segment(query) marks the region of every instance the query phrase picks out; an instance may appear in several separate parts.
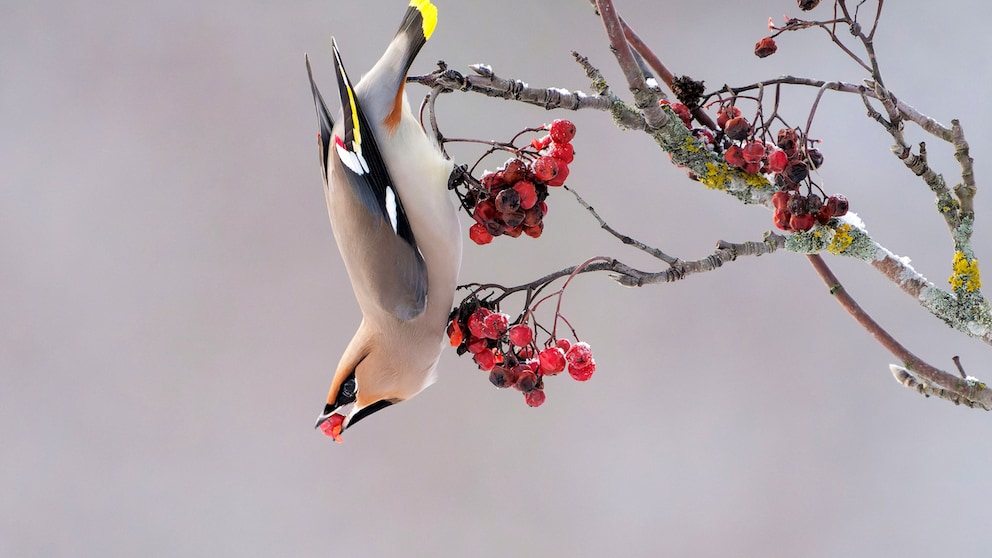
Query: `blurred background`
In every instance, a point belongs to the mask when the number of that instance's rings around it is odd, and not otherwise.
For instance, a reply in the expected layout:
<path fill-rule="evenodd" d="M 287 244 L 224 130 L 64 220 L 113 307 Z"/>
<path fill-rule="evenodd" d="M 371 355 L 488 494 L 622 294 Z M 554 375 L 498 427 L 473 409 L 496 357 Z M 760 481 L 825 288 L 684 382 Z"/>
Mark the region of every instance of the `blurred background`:
<path fill-rule="evenodd" d="M 598 371 L 587 384 L 554 377 L 544 407 L 528 409 L 519 393 L 494 389 L 468 359 L 444 352 L 438 383 L 412 401 L 374 416 L 335 444 L 312 429 L 337 361 L 361 318 L 327 222 L 315 144 L 316 123 L 302 55 L 309 52 L 325 96 L 337 112 L 329 40 L 334 33 L 353 77 L 372 65 L 396 30 L 404 1 L 205 2 L 61 2 L 0 3 L 0 556 L 614 556 L 976 556 L 992 544 L 986 513 L 991 490 L 990 414 L 923 398 L 893 382 L 887 364 L 893 360 L 833 302 L 804 257 L 786 253 L 740 261 L 676 284 L 624 290 L 604 275 L 583 275 L 568 290 L 562 311 L 597 354 Z M 451 94 L 437 103 L 442 130 L 450 136 L 504 139 L 523 128 L 567 116 L 579 126 L 569 183 L 620 230 L 686 260 L 705 257 L 718 240 L 758 240 L 772 225 L 770 214 L 687 180 L 642 134 L 616 130 L 605 113 L 557 113 L 475 95 Z M 982 262 L 992 261 L 989 237 L 990 72 L 984 3 L 889 3 L 876 39 L 886 83 L 897 96 L 944 123 L 959 117 L 971 142 L 979 185 L 975 248 Z M 858 83 L 865 75 L 817 30 L 782 36 L 777 55 L 760 61 L 751 53 L 770 16 L 798 15 L 794 1 L 728 3 L 618 1 L 618 9 L 675 72 L 705 80 L 709 89 L 787 74 Z M 478 62 L 536 86 L 589 87 L 568 51 L 578 49 L 623 89 L 599 22 L 584 0 L 465 2 L 439 1 L 439 27 L 412 70 L 427 73 L 440 58 L 457 70 Z M 876 238 L 941 286 L 950 272 L 951 244 L 930 192 L 889 153 L 890 138 L 867 118 L 856 96 L 826 95 L 812 127 L 827 158 L 820 177 L 828 193 L 843 192 Z M 658 264 L 614 241 L 564 191 L 555 191 L 543 238 L 499 239 L 485 247 L 467 242 L 461 280 L 516 284 L 600 254 L 655 270 Z M 829 259 L 846 286 L 877 319 L 921 357 L 949 370 L 958 354 L 969 372 L 989 381 L 989 347 L 951 331 L 863 263 Z M 910 128 L 910 140 L 927 139 L 933 165 L 956 183 L 951 149 Z M 791 122 L 803 123 L 815 90 L 786 90 L 784 109 Z M 480 151 L 460 146 L 454 153 L 467 162 Z M 829 1 L 812 14 L 827 20 Z M 410 86 L 414 104 L 425 90 Z"/>

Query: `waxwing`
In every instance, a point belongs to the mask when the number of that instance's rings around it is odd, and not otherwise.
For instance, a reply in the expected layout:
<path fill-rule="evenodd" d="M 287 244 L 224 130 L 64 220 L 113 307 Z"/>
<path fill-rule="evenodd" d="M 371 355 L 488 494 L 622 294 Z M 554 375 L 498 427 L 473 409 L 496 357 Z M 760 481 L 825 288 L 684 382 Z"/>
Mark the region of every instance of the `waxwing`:
<path fill-rule="evenodd" d="M 398 31 L 375 66 L 352 86 L 333 37 L 332 48 L 343 115 L 335 124 L 314 81 L 308 56 L 307 67 L 319 125 L 318 146 L 329 215 L 335 238 L 364 318 L 338 363 L 325 405 L 315 425 L 339 442 L 341 432 L 372 413 L 415 396 L 433 382 L 454 295 L 462 248 L 457 214 L 447 189 L 452 166 L 410 110 L 403 87 L 411 64 L 437 25 L 437 8 L 428 0 L 411 0 Z"/>

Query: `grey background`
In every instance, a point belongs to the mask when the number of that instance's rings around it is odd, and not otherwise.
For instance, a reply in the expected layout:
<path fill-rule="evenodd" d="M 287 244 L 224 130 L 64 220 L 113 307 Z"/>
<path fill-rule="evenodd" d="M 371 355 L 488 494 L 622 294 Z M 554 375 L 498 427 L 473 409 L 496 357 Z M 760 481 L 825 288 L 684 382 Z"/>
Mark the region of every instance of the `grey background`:
<path fill-rule="evenodd" d="M 3 2 L 0 22 L 0 556 L 884 556 L 983 555 L 992 543 L 987 512 L 991 458 L 987 414 L 921 398 L 891 380 L 887 355 L 830 298 L 804 258 L 789 253 L 742 261 L 680 283 L 627 291 L 602 276 L 585 276 L 569 289 L 564 312 L 595 350 L 600 369 L 589 383 L 549 380 L 546 406 L 529 410 L 518 394 L 492 389 L 470 361 L 444 353 L 439 382 L 414 400 L 366 421 L 337 446 L 311 429 L 336 363 L 360 318 L 327 222 L 317 164 L 314 115 L 302 57 L 308 51 L 329 100 L 334 98 L 329 39 L 333 32 L 354 76 L 371 66 L 396 28 L 404 2 L 60 2 Z M 619 229 L 685 258 L 703 258 L 717 240 L 756 240 L 772 226 L 769 213 L 691 183 L 639 134 L 615 130 L 603 113 L 580 113 L 570 182 Z M 877 39 L 888 86 L 940 122 L 961 117 L 977 160 L 980 217 L 988 217 L 989 40 L 983 2 L 890 2 Z M 738 3 L 620 1 L 619 8 L 677 73 L 691 73 L 713 87 L 787 73 L 857 82 L 863 75 L 816 31 L 782 37 L 777 55 L 760 61 L 750 53 L 769 16 L 797 10 L 785 0 Z M 459 69 L 478 61 L 535 85 L 588 86 L 567 52 L 577 48 L 621 85 L 599 25 L 582 1 L 439 2 L 441 23 L 413 69 L 428 72 L 439 58 Z M 866 119 L 857 97 L 827 96 L 812 128 L 827 156 L 822 176 L 828 191 L 845 192 L 877 238 L 939 284 L 949 275 L 950 242 L 925 187 L 888 154 L 888 136 Z M 554 192 L 545 237 L 466 247 L 461 279 L 517 283 L 600 253 L 656 269 L 656 264 L 610 240 L 565 193 Z M 949 331 L 864 264 L 830 259 L 849 288 L 878 319 L 918 354 L 945 368 L 957 353 L 972 373 L 988 378 L 988 347 Z M 449 95 L 438 106 L 445 133 L 497 139 L 563 115 L 469 95 Z M 788 92 L 792 122 L 804 122 L 812 90 Z M 956 169 L 948 148 L 931 140 L 932 162 L 952 180 Z M 975 229 L 981 261 L 992 261 L 985 219 Z"/>

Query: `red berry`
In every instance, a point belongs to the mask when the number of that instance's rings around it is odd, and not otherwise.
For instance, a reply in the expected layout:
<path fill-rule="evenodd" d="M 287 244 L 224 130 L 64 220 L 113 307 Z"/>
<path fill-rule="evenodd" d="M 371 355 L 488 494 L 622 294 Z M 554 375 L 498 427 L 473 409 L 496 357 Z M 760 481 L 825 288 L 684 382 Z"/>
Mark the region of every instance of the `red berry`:
<path fill-rule="evenodd" d="M 761 170 L 762 166 L 760 162 L 756 162 L 752 163 L 746 163 L 742 170 L 748 174 L 758 174 Z"/>
<path fill-rule="evenodd" d="M 784 150 L 778 149 L 774 149 L 768 158 L 768 162 L 769 170 L 774 173 L 781 173 L 785 168 L 788 163 L 788 157 Z"/>
<path fill-rule="evenodd" d="M 516 191 L 519 197 L 519 207 L 524 210 L 530 210 L 537 202 L 537 196 L 535 187 L 532 182 L 526 180 L 522 180 L 515 183 L 512 188 Z"/>
<path fill-rule="evenodd" d="M 491 349 L 486 349 L 479 352 L 474 355 L 474 360 L 482 371 L 489 371 L 493 369 L 496 364 L 496 357 Z"/>
<path fill-rule="evenodd" d="M 447 325 L 447 334 L 449 338 L 450 345 L 453 347 L 458 347 L 462 343 L 464 336 L 461 327 L 458 322 L 453 320 Z"/>
<path fill-rule="evenodd" d="M 515 388 L 523 392 L 527 393 L 535 389 L 538 379 L 536 374 L 529 370 L 524 370 L 516 377 Z"/>
<path fill-rule="evenodd" d="M 729 137 L 733 140 L 742 140 L 747 137 L 751 130 L 750 125 L 745 118 L 738 116 L 727 121 L 724 130 L 728 137 Z"/>
<path fill-rule="evenodd" d="M 544 226 L 543 221 L 537 224 L 532 226 L 523 226 L 523 233 L 532 238 L 539 238 L 543 233 Z"/>
<path fill-rule="evenodd" d="M 567 353 L 571 347 L 571 343 L 568 339 L 563 338 L 556 340 L 555 346 Z"/>
<path fill-rule="evenodd" d="M 744 160 L 748 163 L 760 163 L 765 156 L 765 147 L 763 143 L 758 141 L 753 140 L 748 142 L 744 145 L 742 155 Z"/>
<path fill-rule="evenodd" d="M 532 171 L 535 177 L 541 182 L 546 182 L 552 179 L 557 175 L 559 164 L 557 160 L 549 156 L 542 156 L 533 162 L 532 167 Z"/>
<path fill-rule="evenodd" d="M 478 353 L 488 348 L 488 342 L 485 338 L 479 337 L 471 336 L 468 340 L 466 344 L 466 349 L 473 355 Z"/>
<path fill-rule="evenodd" d="M 546 396 L 544 391 L 540 389 L 535 389 L 525 394 L 525 401 L 528 406 L 533 407 L 538 407 L 542 405 L 546 400 Z"/>
<path fill-rule="evenodd" d="M 503 177 L 499 174 L 494 172 L 486 172 L 482 177 L 480 181 L 483 187 L 487 190 L 491 190 L 501 184 L 501 180 L 499 180 Z"/>
<path fill-rule="evenodd" d="M 550 135 L 546 135 L 540 138 L 535 138 L 531 140 L 531 145 L 536 151 L 540 151 L 546 148 L 552 141 Z"/>
<path fill-rule="evenodd" d="M 746 164 L 746 163 L 743 157 L 743 149 L 737 145 L 732 145 L 724 152 L 724 159 L 728 165 L 739 168 L 743 168 Z"/>
<path fill-rule="evenodd" d="M 509 315 L 502 313 L 491 313 L 483 319 L 481 330 L 484 337 L 491 339 L 498 339 L 507 331 L 508 327 Z"/>
<path fill-rule="evenodd" d="M 577 381 L 586 381 L 590 379 L 596 368 L 596 365 L 594 361 L 590 360 L 586 365 L 582 366 L 570 365 L 568 371 L 570 376 Z"/>
<path fill-rule="evenodd" d="M 773 54 L 777 51 L 777 45 L 772 37 L 765 37 L 756 43 L 754 51 L 755 55 L 760 58 L 764 58 Z"/>
<path fill-rule="evenodd" d="M 777 209 L 786 208 L 788 203 L 791 195 L 787 192 L 780 191 L 773 194 L 772 197 L 773 206 Z"/>
<path fill-rule="evenodd" d="M 558 119 L 553 121 L 549 128 L 550 128 L 550 138 L 556 143 L 569 143 L 574 137 L 576 133 L 576 127 L 571 121 L 564 119 Z"/>
<path fill-rule="evenodd" d="M 741 116 L 741 112 L 739 108 L 732 106 L 721 106 L 717 112 L 717 124 L 721 129 L 725 129 L 727 123 L 730 119 Z"/>
<path fill-rule="evenodd" d="M 320 424 L 320 429 L 326 436 L 330 437 L 340 444 L 342 441 L 340 434 L 343 429 L 343 423 L 346 417 L 337 413 L 333 413 L 328 419 Z"/>
<path fill-rule="evenodd" d="M 790 231 L 791 230 L 790 222 L 792 215 L 786 208 L 780 208 L 775 210 L 773 217 L 775 226 L 781 230 Z"/>
<path fill-rule="evenodd" d="M 473 212 L 473 216 L 477 223 L 484 225 L 488 222 L 494 220 L 498 214 L 494 202 L 491 200 L 483 200 L 477 204 Z"/>
<path fill-rule="evenodd" d="M 510 343 L 518 347 L 522 347 L 528 345 L 532 342 L 534 337 L 533 331 L 527 324 L 517 324 L 509 329 L 508 336 Z"/>
<path fill-rule="evenodd" d="M 541 372 L 545 375 L 554 375 L 563 371 L 566 365 L 565 352 L 556 346 L 542 350 L 539 354 L 539 360 Z"/>
<path fill-rule="evenodd" d="M 672 103 L 670 105 L 674 113 L 680 117 L 686 127 L 690 127 L 692 117 L 689 108 L 685 105 L 681 103 Z"/>
<path fill-rule="evenodd" d="M 815 218 L 814 215 L 807 213 L 808 214 L 799 215 L 793 214 L 790 219 L 789 225 L 793 230 L 802 231 L 806 231 L 812 228 L 815 222 Z"/>
<path fill-rule="evenodd" d="M 492 311 L 484 307 L 480 307 L 471 314 L 467 320 L 467 326 L 472 336 L 480 338 L 484 337 L 483 332 L 482 334 L 483 323 L 486 317 L 492 313 Z"/>
<path fill-rule="evenodd" d="M 831 208 L 828 204 L 824 204 L 820 209 L 816 215 L 816 221 L 822 225 L 826 225 L 830 220 L 834 216 Z"/>
<path fill-rule="evenodd" d="M 483 245 L 490 243 L 493 239 L 493 235 L 489 233 L 485 227 L 479 223 L 475 223 L 470 227 L 469 232 L 470 239 L 474 241 L 476 244 Z"/>
<path fill-rule="evenodd" d="M 566 164 L 571 163 L 574 159 L 574 149 L 570 143 L 554 143 L 549 153 L 550 156 Z"/>
<path fill-rule="evenodd" d="M 557 174 L 553 178 L 546 181 L 546 185 L 555 187 L 563 185 L 569 174 L 569 168 L 567 164 L 563 162 L 559 162 Z"/>
<path fill-rule="evenodd" d="M 588 343 L 582 342 L 578 342 L 573 344 L 566 354 L 566 360 L 569 366 L 584 367 L 588 363 L 593 361 L 592 351 Z"/>

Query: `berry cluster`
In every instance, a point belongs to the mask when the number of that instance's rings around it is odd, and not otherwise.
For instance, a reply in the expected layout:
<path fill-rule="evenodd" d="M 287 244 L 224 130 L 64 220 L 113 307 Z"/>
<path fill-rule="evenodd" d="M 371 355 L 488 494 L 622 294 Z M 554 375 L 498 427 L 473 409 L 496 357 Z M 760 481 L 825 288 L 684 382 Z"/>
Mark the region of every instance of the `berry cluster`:
<path fill-rule="evenodd" d="M 532 407 L 542 406 L 546 398 L 544 390 L 544 377 L 558 374 L 567 369 L 570 376 L 579 381 L 587 381 L 597 368 L 590 346 L 583 342 L 572 342 L 549 335 L 542 350 L 536 342 L 535 330 L 521 319 L 511 324 L 510 317 L 483 301 L 470 297 L 453 310 L 449 318 L 447 332 L 451 346 L 457 347 L 458 354 L 471 353 L 479 369 L 489 373 L 489 381 L 498 388 L 513 387 L 524 394 L 526 404 Z"/>
<path fill-rule="evenodd" d="M 568 165 L 574 160 L 574 151 L 571 142 L 577 132 L 574 124 L 567 120 L 559 119 L 546 127 L 550 133 L 531 142 L 533 152 L 519 151 L 518 155 L 493 172 L 486 172 L 480 180 L 481 190 L 465 200 L 466 207 L 472 214 L 475 223 L 470 227 L 469 236 L 476 243 L 481 245 L 490 243 L 495 236 L 505 235 L 516 238 L 523 234 L 535 238 L 541 236 L 544 226 L 543 219 L 549 209 L 545 201 L 548 195 L 548 187 L 558 187 L 563 185 L 569 173 Z"/>
<path fill-rule="evenodd" d="M 775 210 L 773 217 L 776 227 L 786 231 L 806 231 L 812 228 L 815 223 L 826 224 L 831 218 L 843 216 L 847 213 L 849 204 L 847 199 L 843 195 L 837 194 L 827 197 L 825 201 L 818 195 L 811 191 L 804 195 L 797 191 L 779 191 L 772 195 L 772 199 Z"/>

